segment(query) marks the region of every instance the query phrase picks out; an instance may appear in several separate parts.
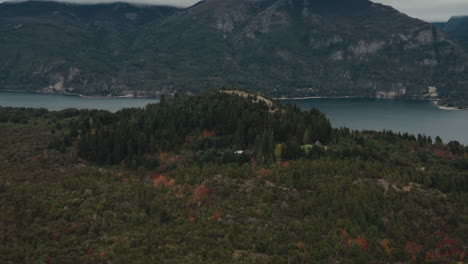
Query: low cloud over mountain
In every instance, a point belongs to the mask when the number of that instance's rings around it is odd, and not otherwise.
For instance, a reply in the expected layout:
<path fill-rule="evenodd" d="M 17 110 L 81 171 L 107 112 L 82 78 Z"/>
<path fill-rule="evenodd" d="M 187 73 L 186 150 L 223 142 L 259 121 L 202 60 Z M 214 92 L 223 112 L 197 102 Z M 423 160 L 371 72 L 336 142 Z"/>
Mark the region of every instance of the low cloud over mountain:
<path fill-rule="evenodd" d="M 371 0 L 374 2 L 386 4 L 391 6 L 408 15 L 427 21 L 447 21 L 451 16 L 464 15 L 468 15 L 468 1 L 464 0 Z M 142 4 L 159 5 L 165 5 L 181 7 L 187 7 L 195 4 L 200 0 L 121 0 L 57 0 L 55 1 L 84 4 L 123 2 Z M 6 1 L 4 0 L 0 0 L 0 3 Z"/>
<path fill-rule="evenodd" d="M 123 1 L 115 0 L 56 0 L 59 2 L 73 3 L 82 4 L 99 4 L 106 3 L 125 2 L 137 4 L 163 5 L 182 7 L 185 7 L 190 6 L 198 2 L 198 0 L 121 0 Z M 8 2 L 4 0 L 0 0 L 0 4 L 2 2 Z M 23 1 L 7 1 L 9 2 L 21 2 Z"/>

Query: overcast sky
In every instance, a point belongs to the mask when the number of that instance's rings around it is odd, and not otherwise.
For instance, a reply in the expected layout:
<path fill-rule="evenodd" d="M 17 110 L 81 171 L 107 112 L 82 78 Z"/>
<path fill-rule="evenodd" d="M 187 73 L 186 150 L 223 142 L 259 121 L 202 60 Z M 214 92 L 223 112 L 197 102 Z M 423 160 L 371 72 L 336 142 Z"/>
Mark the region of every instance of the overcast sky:
<path fill-rule="evenodd" d="M 390 5 L 402 12 L 411 16 L 419 18 L 428 21 L 432 22 L 437 21 L 444 21 L 448 20 L 451 16 L 468 15 L 468 0 L 372 0 L 375 2 L 383 3 L 387 5 Z"/>
<path fill-rule="evenodd" d="M 404 13 L 417 18 L 432 22 L 435 21 L 447 21 L 451 16 L 460 15 L 468 15 L 468 0 L 371 0 L 373 1 L 390 5 Z M 170 5 L 181 7 L 191 6 L 199 0 L 59 0 L 64 2 L 87 3 L 104 3 L 120 1 L 121 2 L 127 2 L 151 4 Z M 0 0 L 0 2 L 4 2 L 6 0 Z"/>

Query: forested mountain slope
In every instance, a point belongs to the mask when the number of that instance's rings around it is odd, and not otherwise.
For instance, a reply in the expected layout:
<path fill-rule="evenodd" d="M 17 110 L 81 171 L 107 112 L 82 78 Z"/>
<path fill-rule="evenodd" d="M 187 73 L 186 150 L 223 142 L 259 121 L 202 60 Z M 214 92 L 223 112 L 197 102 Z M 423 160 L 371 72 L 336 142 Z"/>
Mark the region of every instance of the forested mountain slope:
<path fill-rule="evenodd" d="M 453 17 L 445 24 L 444 29 L 448 34 L 461 41 L 468 46 L 468 16 L 461 16 L 457 17 Z"/>
<path fill-rule="evenodd" d="M 136 6 L 124 3 L 95 5 L 79 5 L 39 1 L 0 4 L 0 89 L 52 92 L 57 93 L 81 93 L 91 95 L 109 94 L 115 90 L 120 94 L 128 88 L 125 83 L 134 77 L 131 46 L 140 27 L 174 12 L 175 8 L 168 7 Z"/>
<path fill-rule="evenodd" d="M 439 98 L 445 103 L 466 105 L 468 78 L 468 55 L 459 44 L 433 25 L 404 15 L 392 8 L 365 0 L 263 0 L 259 1 L 239 0 L 208 0 L 186 9 L 115 4 L 92 6 L 70 5 L 44 2 L 6 3 L 0 5 L 1 34 L 0 67 L 0 86 L 5 89 L 53 92 L 70 92 L 90 95 L 109 94 L 118 95 L 125 94 L 156 95 L 178 92 L 182 94 L 187 92 L 196 93 L 222 86 L 245 87 L 276 97 L 319 96 L 341 96 Z"/>
<path fill-rule="evenodd" d="M 325 116 L 316 109 L 304 112 L 294 106 L 268 105 L 252 96 L 248 98 L 214 92 L 199 96 L 174 98 L 143 109 L 128 109 L 117 112 L 65 110 L 58 112 L 0 107 L 0 262 L 5 263 L 333 263 L 464 263 L 468 247 L 468 179 L 468 149 L 456 142 L 443 143 L 439 139 L 388 132 L 354 132 L 347 129 L 332 129 Z"/>

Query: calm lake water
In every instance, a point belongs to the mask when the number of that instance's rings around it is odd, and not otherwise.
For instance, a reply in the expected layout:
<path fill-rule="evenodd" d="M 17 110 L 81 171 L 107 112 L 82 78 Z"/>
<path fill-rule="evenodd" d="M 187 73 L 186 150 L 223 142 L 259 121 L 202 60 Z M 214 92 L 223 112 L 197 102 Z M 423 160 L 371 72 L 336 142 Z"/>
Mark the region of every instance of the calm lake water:
<path fill-rule="evenodd" d="M 150 103 L 156 103 L 159 101 L 155 99 L 137 98 L 87 98 L 76 96 L 49 95 L 45 94 L 24 93 L 4 92 L 0 92 L 0 106 L 11 107 L 20 107 L 43 108 L 51 110 L 61 110 L 69 108 L 86 109 L 97 109 L 108 110 L 114 112 L 124 108 L 139 107 L 144 107 Z"/>
<path fill-rule="evenodd" d="M 311 99 L 309 100 L 294 100 L 282 101 L 285 103 L 293 103 L 304 109 L 318 108 L 327 115 L 334 127 L 347 127 L 357 130 L 391 130 L 397 132 L 407 132 L 413 134 L 423 134 L 433 137 L 440 136 L 445 143 L 451 140 L 457 140 L 461 143 L 468 145 L 468 111 L 446 110 L 439 109 L 430 101 L 402 100 L 376 99 Z"/>
<path fill-rule="evenodd" d="M 392 130 L 398 132 L 406 132 L 414 134 L 425 134 L 433 137 L 440 136 L 444 141 L 457 140 L 468 146 L 468 111 L 441 110 L 429 101 L 401 100 L 371 99 L 309 99 L 307 100 L 297 100 L 281 101 L 285 103 L 294 103 L 303 109 L 309 109 L 316 107 L 326 114 L 335 128 L 343 126 L 358 130 Z M 115 111 L 123 108 L 136 107 L 143 107 L 150 103 L 157 103 L 156 99 L 124 98 L 85 98 L 74 96 L 46 95 L 41 94 L 21 93 L 0 92 L 0 106 L 45 108 L 52 110 L 62 110 L 68 108 L 91 109 L 101 109 Z"/>

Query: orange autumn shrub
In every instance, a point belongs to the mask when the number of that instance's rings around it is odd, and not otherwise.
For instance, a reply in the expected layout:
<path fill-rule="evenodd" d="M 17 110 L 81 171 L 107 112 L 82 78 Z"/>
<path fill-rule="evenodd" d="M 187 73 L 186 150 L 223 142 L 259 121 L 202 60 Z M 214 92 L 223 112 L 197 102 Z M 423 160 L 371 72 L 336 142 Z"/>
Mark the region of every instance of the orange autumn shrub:
<path fill-rule="evenodd" d="M 212 189 L 207 186 L 203 184 L 198 186 L 193 189 L 193 196 L 189 203 L 201 205 L 200 204 L 203 202 L 209 201 L 212 195 Z"/>
<path fill-rule="evenodd" d="M 379 242 L 380 246 L 384 249 L 385 254 L 389 256 L 392 254 L 392 248 L 390 248 L 389 243 L 390 245 L 390 240 L 386 238 L 387 239 L 384 239 Z"/>
<path fill-rule="evenodd" d="M 216 212 L 216 213 L 210 216 L 209 215 L 209 220 L 218 221 L 220 221 L 221 217 L 221 214 L 218 212 Z"/>
<path fill-rule="evenodd" d="M 154 186 L 160 187 L 164 187 L 172 189 L 174 189 L 176 185 L 175 179 L 166 177 L 166 176 L 159 174 L 157 174 L 153 176 L 152 175 L 151 180 Z"/>
<path fill-rule="evenodd" d="M 213 130 L 211 130 L 205 129 L 202 134 L 202 137 L 205 138 L 211 137 L 215 135 L 215 131 Z"/>

